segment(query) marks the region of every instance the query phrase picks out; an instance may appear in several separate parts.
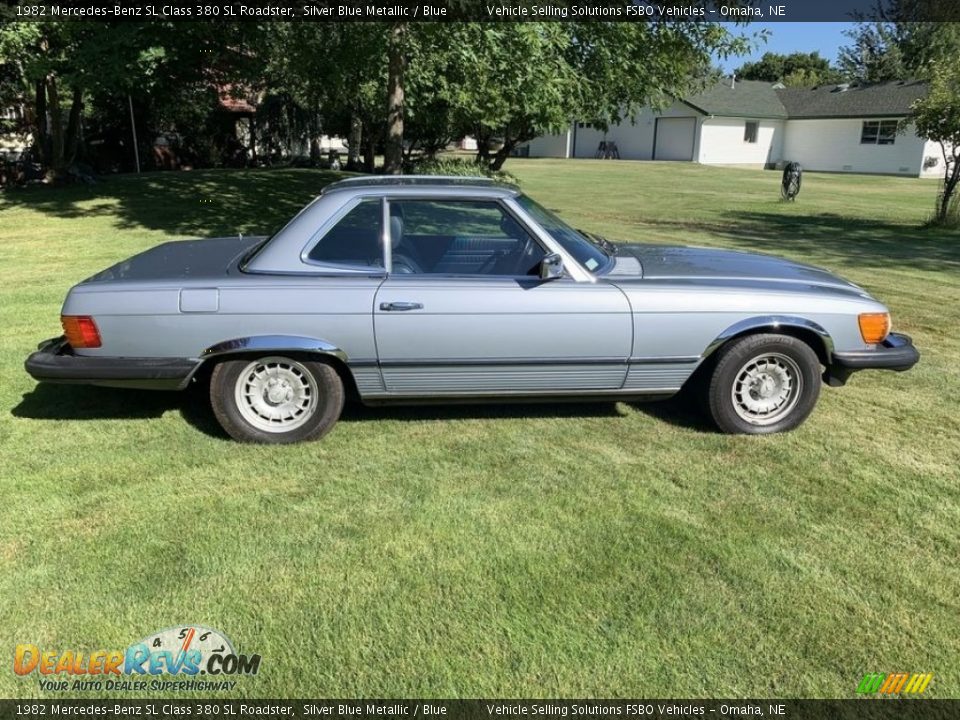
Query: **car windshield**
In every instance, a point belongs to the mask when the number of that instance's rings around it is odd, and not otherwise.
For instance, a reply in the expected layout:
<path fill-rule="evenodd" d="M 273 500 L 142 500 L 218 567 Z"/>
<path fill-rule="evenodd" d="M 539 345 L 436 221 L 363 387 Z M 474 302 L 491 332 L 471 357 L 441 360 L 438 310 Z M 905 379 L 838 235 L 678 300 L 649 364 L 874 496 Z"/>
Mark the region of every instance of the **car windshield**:
<path fill-rule="evenodd" d="M 565 223 L 551 211 L 543 207 L 525 195 L 519 195 L 516 199 L 520 206 L 536 220 L 578 263 L 591 272 L 596 272 L 609 263 L 611 256 L 600 247 L 582 234 Z"/>

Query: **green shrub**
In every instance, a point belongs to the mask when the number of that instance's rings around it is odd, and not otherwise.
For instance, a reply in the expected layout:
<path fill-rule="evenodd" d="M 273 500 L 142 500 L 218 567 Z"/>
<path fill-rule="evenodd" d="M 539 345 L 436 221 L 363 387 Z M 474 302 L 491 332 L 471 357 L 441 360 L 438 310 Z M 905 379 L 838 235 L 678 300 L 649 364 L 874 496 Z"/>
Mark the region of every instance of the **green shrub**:
<path fill-rule="evenodd" d="M 520 180 L 505 170 L 493 171 L 483 165 L 467 159 L 459 158 L 424 160 L 413 164 L 411 173 L 421 175 L 439 175 L 465 177 L 485 177 L 518 185 Z"/>

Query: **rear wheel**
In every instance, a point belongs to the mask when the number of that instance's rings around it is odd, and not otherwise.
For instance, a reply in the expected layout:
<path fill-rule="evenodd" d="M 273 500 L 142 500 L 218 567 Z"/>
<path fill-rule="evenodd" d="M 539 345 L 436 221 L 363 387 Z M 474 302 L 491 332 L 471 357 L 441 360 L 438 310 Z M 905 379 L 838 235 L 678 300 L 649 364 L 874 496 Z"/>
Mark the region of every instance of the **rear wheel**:
<path fill-rule="evenodd" d="M 344 391 L 342 381 L 334 368 L 322 362 L 299 360 L 282 356 L 267 356 L 258 358 L 224 361 L 214 368 L 210 382 L 210 399 L 213 410 L 220 424 L 229 435 L 238 441 L 266 443 L 290 443 L 318 439 L 328 432 L 339 417 L 344 403 Z"/>
<path fill-rule="evenodd" d="M 821 378 L 819 358 L 807 344 L 791 336 L 775 334 L 759 334 L 745 337 L 732 342 L 721 350 L 707 389 L 707 405 L 713 419 L 721 430 L 728 433 L 765 434 L 789 431 L 800 425 L 812 411 L 819 397 Z"/>

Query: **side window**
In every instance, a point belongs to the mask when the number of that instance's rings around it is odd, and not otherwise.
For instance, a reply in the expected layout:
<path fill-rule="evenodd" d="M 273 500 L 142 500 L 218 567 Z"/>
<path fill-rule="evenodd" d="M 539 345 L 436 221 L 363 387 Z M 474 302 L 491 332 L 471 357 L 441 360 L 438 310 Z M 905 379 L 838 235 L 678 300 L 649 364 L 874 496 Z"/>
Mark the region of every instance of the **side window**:
<path fill-rule="evenodd" d="M 756 121 L 745 121 L 744 138 L 744 142 L 752 144 L 757 143 L 759 123 Z"/>
<path fill-rule="evenodd" d="M 390 203 L 393 273 L 514 276 L 534 274 L 545 253 L 533 237 L 503 208 L 495 202 L 450 200 L 395 200 Z"/>
<path fill-rule="evenodd" d="M 381 202 L 377 199 L 365 199 L 353 208 L 325 233 L 309 252 L 308 257 L 310 261 L 327 264 L 361 267 L 370 266 L 382 267 L 382 251 L 380 242 L 382 222 Z"/>

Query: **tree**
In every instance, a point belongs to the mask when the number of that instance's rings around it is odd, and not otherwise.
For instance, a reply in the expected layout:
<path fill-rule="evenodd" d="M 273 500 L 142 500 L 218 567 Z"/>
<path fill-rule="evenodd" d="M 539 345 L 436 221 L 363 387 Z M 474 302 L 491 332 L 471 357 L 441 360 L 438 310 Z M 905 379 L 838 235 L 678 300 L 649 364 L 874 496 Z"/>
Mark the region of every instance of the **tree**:
<path fill-rule="evenodd" d="M 792 87 L 809 87 L 836 82 L 841 78 L 839 72 L 831 66 L 829 60 L 820 56 L 818 51 L 808 53 L 798 52 L 787 54 L 767 52 L 757 61 L 744 63 L 736 72 L 737 77 L 744 80 L 766 81 L 771 83 L 780 82 Z"/>
<path fill-rule="evenodd" d="M 956 14 L 960 9 L 954 0 L 890 0 L 877 6 L 876 14 L 882 19 L 871 22 L 862 22 L 848 34 L 854 42 L 852 46 L 841 49 L 841 66 L 849 79 L 865 82 L 878 82 L 890 80 L 925 79 L 929 84 L 929 95 L 915 103 L 913 121 L 918 135 L 940 144 L 944 165 L 944 174 L 937 198 L 934 222 L 944 224 L 957 222 L 958 188 L 960 181 L 960 73 L 957 62 L 960 52 L 960 23 L 938 21 Z"/>
<path fill-rule="evenodd" d="M 601 125 L 619 121 L 646 103 L 665 104 L 705 81 L 712 56 L 724 56 L 746 47 L 743 39 L 732 36 L 724 23 L 653 21 L 629 23 L 569 22 L 421 24 L 413 23 L 149 23 L 12 23 L 0 29 L 0 61 L 5 67 L 16 58 L 26 59 L 17 68 L 20 85 L 32 91 L 37 143 L 54 175 L 61 177 L 76 156 L 84 105 L 89 102 L 118 122 L 120 101 L 132 98 L 140 123 L 152 119 L 155 130 L 190 123 L 206 133 L 214 127 L 204 119 L 216 102 L 215 95 L 230 86 L 292 99 L 299 108 L 297 117 L 273 114 L 278 137 L 292 132 L 329 133 L 349 137 L 352 161 L 362 147 L 365 169 L 372 172 L 378 147 L 385 147 L 385 171 L 397 173 L 414 152 L 434 153 L 459 134 L 474 134 L 479 140 L 478 160 L 498 169 L 518 144 L 567 125 L 574 117 Z"/>
<path fill-rule="evenodd" d="M 851 45 L 840 49 L 839 66 L 847 79 L 862 82 L 878 82 L 928 77 L 934 66 L 941 62 L 955 62 L 960 49 L 960 23 L 943 21 L 949 19 L 960 20 L 960 7 L 955 0 L 877 0 L 872 16 L 878 19 L 858 22 L 858 26 L 844 33 L 853 41 Z"/>
<path fill-rule="evenodd" d="M 435 52 L 448 59 L 447 71 L 437 78 L 436 88 L 449 103 L 454 125 L 464 134 L 472 134 L 478 141 L 478 161 L 497 171 L 516 146 L 544 133 L 560 131 L 577 118 L 603 127 L 631 116 L 644 104 L 664 105 L 707 81 L 712 54 L 723 56 L 746 48 L 746 40 L 732 35 L 724 25 L 707 23 L 665 22 L 613 23 L 587 22 L 527 23 L 469 23 L 443 26 L 443 36 L 433 39 L 443 46 Z"/>
<path fill-rule="evenodd" d="M 130 95 L 158 108 L 176 107 L 175 100 L 199 85 L 209 88 L 220 86 L 238 76 L 236 71 L 253 57 L 244 50 L 244 39 L 254 26 L 246 23 L 180 23 L 160 21 L 148 24 L 117 22 L 11 22 L 0 26 L 0 65 L 16 67 L 22 85 L 30 88 L 33 98 L 34 142 L 39 158 L 53 180 L 62 180 L 80 152 L 80 126 L 86 102 L 93 99 L 102 108 Z"/>
<path fill-rule="evenodd" d="M 89 93 L 119 86 L 123 78 L 139 74 L 139 62 L 150 62 L 149 57 L 143 54 L 143 29 L 137 25 L 118 23 L 61 23 L 46 21 L 33 23 L 10 23 L 0 28 L 0 62 L 15 63 L 21 75 L 22 83 L 31 88 L 33 97 L 34 139 L 38 157 L 53 179 L 63 179 L 79 150 L 79 132 L 85 96 Z"/>
<path fill-rule="evenodd" d="M 568 39 L 559 23 L 498 23 L 487 25 L 471 23 L 448 26 L 446 34 L 432 38 L 436 43 L 431 52 L 445 58 L 446 72 L 437 75 L 437 89 L 449 103 L 452 125 L 463 135 L 474 135 L 478 145 L 478 161 L 498 169 L 516 144 L 569 122 L 574 113 L 578 88 L 570 66 L 562 58 Z"/>
<path fill-rule="evenodd" d="M 1 49 L 0 52 L 0 108 L 15 110 L 11 116 L 0 117 L 0 135 L 12 134 L 24 136 L 28 135 L 33 124 L 32 112 L 28 111 L 28 96 L 31 89 L 25 81 L 21 64 L 14 57 L 4 62 Z"/>
<path fill-rule="evenodd" d="M 350 155 L 348 169 L 355 169 L 359 154 L 363 154 L 363 170 L 373 173 L 377 145 L 383 140 L 387 117 L 387 35 L 389 26 L 381 23 L 271 23 L 268 28 L 266 54 L 268 58 L 265 83 L 276 90 L 288 92 L 305 106 L 319 106 L 325 131 L 348 138 Z"/>
<path fill-rule="evenodd" d="M 929 94 L 914 104 L 914 121 L 918 134 L 940 144 L 944 161 L 944 174 L 937 200 L 934 221 L 938 224 L 960 224 L 960 154 L 960 70 L 956 63 L 939 63 L 932 72 Z"/>
<path fill-rule="evenodd" d="M 852 41 L 852 45 L 841 48 L 838 62 L 841 71 L 846 80 L 868 83 L 882 82 L 906 78 L 909 74 L 903 55 L 902 38 L 895 24 L 885 22 L 864 22 L 852 29 L 844 32 Z"/>
<path fill-rule="evenodd" d="M 350 137 L 351 152 L 362 138 L 365 170 L 372 171 L 375 148 L 384 142 L 386 172 L 398 172 L 414 151 L 436 152 L 458 135 L 470 134 L 478 138 L 478 161 L 497 170 L 517 145 L 539 135 L 565 127 L 574 117 L 600 124 L 617 122 L 648 102 L 667 103 L 706 78 L 713 54 L 723 56 L 745 48 L 746 41 L 729 33 L 726 24 L 693 22 L 583 23 L 526 22 L 522 23 L 333 23 L 275 24 L 271 29 L 267 84 L 288 91 L 302 103 L 319 106 L 327 131 Z"/>
<path fill-rule="evenodd" d="M 384 172 L 388 174 L 399 174 L 402 170 L 403 165 L 405 90 L 404 75 L 406 63 L 406 39 L 408 32 L 408 23 L 394 23 L 390 26 L 388 38 L 387 128 L 387 135 Z"/>

